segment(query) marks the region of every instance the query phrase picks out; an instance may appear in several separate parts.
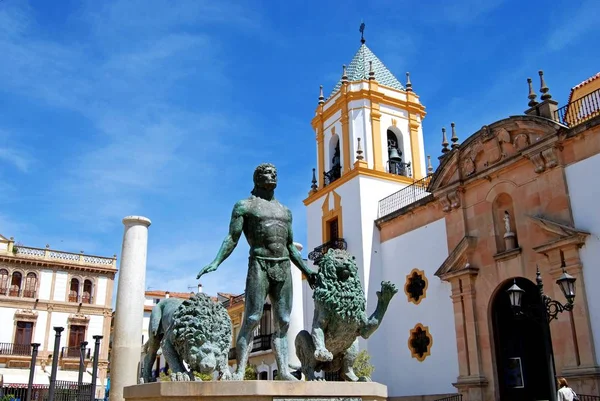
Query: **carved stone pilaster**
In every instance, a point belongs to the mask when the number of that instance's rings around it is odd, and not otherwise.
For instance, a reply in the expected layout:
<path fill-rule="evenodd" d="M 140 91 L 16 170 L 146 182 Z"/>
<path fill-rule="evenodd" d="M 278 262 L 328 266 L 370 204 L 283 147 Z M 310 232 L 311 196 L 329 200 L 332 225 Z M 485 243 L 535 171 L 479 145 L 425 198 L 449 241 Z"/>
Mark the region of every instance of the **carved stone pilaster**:
<path fill-rule="evenodd" d="M 439 197 L 439 201 L 442 207 L 442 210 L 445 212 L 450 212 L 451 210 L 450 200 L 448 198 L 447 194 L 443 194 L 443 195 Z"/>
<path fill-rule="evenodd" d="M 550 148 L 543 150 L 541 153 L 545 161 L 545 165 L 547 169 L 549 169 L 557 166 L 558 164 L 558 158 L 557 154 L 556 149 L 555 147 L 550 147 Z"/>
<path fill-rule="evenodd" d="M 448 193 L 448 198 L 450 201 L 450 206 L 454 209 L 460 207 L 461 203 L 460 201 L 459 190 L 455 190 Z"/>
<path fill-rule="evenodd" d="M 457 209 L 461 206 L 460 195 L 461 189 L 456 187 L 450 190 L 440 194 L 436 196 L 441 205 L 444 212 L 449 212 L 453 209 Z"/>

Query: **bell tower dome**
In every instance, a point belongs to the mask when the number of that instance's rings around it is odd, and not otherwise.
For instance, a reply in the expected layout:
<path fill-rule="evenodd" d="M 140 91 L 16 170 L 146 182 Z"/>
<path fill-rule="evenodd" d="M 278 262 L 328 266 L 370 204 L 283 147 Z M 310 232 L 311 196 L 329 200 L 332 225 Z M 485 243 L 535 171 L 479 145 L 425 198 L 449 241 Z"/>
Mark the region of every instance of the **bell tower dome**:
<path fill-rule="evenodd" d="M 417 94 L 413 90 L 409 74 L 404 86 L 397 78 L 369 48 L 363 35 L 360 46 L 348 65 L 343 65 L 341 77 L 327 98 L 321 85 L 317 108 L 311 124 L 316 136 L 316 167 L 313 171 L 313 181 L 309 195 L 304 202 L 307 207 L 308 239 L 309 259 L 318 260 L 319 255 L 331 247 L 346 247 L 356 258 L 365 288 L 368 284 L 373 236 L 378 234 L 374 228 L 379 200 L 426 176 L 422 121 L 426 114 Z M 361 24 L 361 34 L 365 30 Z"/>

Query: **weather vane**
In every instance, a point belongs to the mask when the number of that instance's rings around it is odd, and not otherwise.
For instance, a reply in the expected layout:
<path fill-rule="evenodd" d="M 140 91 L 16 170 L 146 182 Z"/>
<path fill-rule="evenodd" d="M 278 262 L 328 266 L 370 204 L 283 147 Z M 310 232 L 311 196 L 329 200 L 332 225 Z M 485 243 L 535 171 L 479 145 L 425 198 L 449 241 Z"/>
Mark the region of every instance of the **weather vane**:
<path fill-rule="evenodd" d="M 364 34 L 365 27 L 365 23 L 361 20 L 361 24 L 359 30 L 361 34 L 361 43 L 363 44 L 365 43 Z"/>

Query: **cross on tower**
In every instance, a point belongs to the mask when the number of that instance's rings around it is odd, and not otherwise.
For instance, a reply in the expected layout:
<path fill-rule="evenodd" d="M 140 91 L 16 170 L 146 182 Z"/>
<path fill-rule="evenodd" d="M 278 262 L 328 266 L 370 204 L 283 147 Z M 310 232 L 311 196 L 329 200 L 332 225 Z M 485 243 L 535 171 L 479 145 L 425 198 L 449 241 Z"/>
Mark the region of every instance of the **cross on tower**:
<path fill-rule="evenodd" d="M 360 26 L 359 31 L 361 34 L 361 43 L 363 44 L 365 43 L 364 34 L 365 27 L 365 23 L 361 21 L 361 25 Z"/>

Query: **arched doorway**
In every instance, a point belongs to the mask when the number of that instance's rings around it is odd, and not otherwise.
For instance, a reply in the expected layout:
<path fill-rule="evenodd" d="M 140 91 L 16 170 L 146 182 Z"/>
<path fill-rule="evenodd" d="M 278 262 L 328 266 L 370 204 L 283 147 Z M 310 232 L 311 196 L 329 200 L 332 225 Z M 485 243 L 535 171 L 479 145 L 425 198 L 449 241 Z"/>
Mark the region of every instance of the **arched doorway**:
<path fill-rule="evenodd" d="M 545 400 L 550 399 L 550 386 L 548 375 L 548 364 L 545 352 L 543 330 L 540 322 L 527 317 L 515 317 L 511 308 L 509 297 L 506 291 L 515 281 L 518 286 L 525 291 L 522 300 L 523 310 L 540 310 L 541 305 L 538 287 L 528 279 L 519 277 L 505 281 L 497 291 L 492 302 L 492 314 L 495 345 L 497 384 L 501 401 L 522 401 Z"/>

